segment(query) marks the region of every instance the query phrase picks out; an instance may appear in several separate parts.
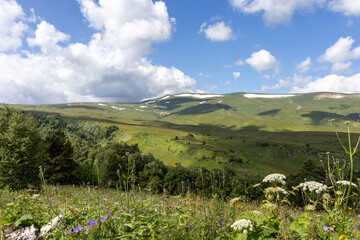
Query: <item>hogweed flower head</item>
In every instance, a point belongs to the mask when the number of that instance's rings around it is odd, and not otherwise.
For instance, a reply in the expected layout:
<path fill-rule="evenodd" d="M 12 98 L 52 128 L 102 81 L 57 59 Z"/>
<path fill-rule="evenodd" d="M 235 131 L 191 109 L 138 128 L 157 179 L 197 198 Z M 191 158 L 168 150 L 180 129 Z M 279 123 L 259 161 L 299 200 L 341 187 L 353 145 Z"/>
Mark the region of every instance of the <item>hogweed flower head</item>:
<path fill-rule="evenodd" d="M 350 185 L 350 181 L 343 180 L 341 181 L 337 181 L 336 184 L 347 185 L 347 186 Z M 358 186 L 354 183 L 351 183 L 351 186 L 357 187 Z"/>
<path fill-rule="evenodd" d="M 328 187 L 325 185 L 321 183 L 314 181 L 306 181 L 308 182 L 301 183 L 299 186 L 305 191 L 307 190 L 311 192 L 315 192 L 316 194 L 320 194 L 321 192 L 326 190 Z"/>
<path fill-rule="evenodd" d="M 287 194 L 289 193 L 284 189 L 280 187 L 276 186 L 278 187 L 270 187 L 265 189 L 265 192 L 268 193 L 275 193 L 280 192 L 286 195 Z"/>
<path fill-rule="evenodd" d="M 242 197 L 237 197 L 235 198 L 230 200 L 230 204 L 233 205 L 242 200 Z"/>
<path fill-rule="evenodd" d="M 236 221 L 230 227 L 236 231 L 243 231 L 244 234 L 247 234 L 248 231 L 253 231 L 253 226 L 250 220 L 245 219 L 241 219 Z"/>
<path fill-rule="evenodd" d="M 278 183 L 282 183 L 280 184 L 285 185 L 286 182 L 284 180 L 286 179 L 285 175 L 277 173 L 272 173 L 274 174 L 267 175 L 263 180 L 263 182 Z"/>

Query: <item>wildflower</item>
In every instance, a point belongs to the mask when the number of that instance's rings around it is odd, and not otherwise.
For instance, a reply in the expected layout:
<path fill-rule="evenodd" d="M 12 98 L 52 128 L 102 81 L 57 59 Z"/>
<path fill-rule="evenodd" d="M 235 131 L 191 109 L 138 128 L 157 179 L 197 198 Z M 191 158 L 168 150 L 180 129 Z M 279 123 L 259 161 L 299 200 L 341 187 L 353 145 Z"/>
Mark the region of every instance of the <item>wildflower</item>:
<path fill-rule="evenodd" d="M 309 204 L 305 206 L 305 210 L 309 211 L 313 211 L 316 210 L 316 206 L 311 204 Z"/>
<path fill-rule="evenodd" d="M 230 200 L 230 204 L 233 205 L 237 202 L 242 200 L 242 198 L 241 197 L 237 197 L 235 198 Z"/>
<path fill-rule="evenodd" d="M 90 185 L 90 182 L 87 182 L 87 185 Z"/>
<path fill-rule="evenodd" d="M 96 189 L 99 187 L 97 186 L 93 187 Z"/>
<path fill-rule="evenodd" d="M 88 223 L 90 224 L 88 225 L 95 226 L 97 225 L 97 219 L 96 221 L 90 220 L 89 221 Z"/>
<path fill-rule="evenodd" d="M 360 218 L 360 215 L 356 216 L 359 218 Z"/>
<path fill-rule="evenodd" d="M 181 181 L 182 186 L 184 183 L 184 181 Z"/>
<path fill-rule="evenodd" d="M 311 192 L 315 192 L 316 194 L 320 194 L 321 192 L 326 190 L 327 188 L 327 186 L 321 183 L 314 181 L 309 181 L 302 183 L 299 185 L 303 190 L 304 191 L 309 190 Z"/>
<path fill-rule="evenodd" d="M 350 185 L 350 181 L 343 180 L 341 181 L 337 181 L 336 184 L 349 185 Z M 352 186 L 356 187 L 358 186 L 354 183 L 351 183 Z"/>
<path fill-rule="evenodd" d="M 264 215 L 263 214 L 261 211 L 255 210 L 253 212 L 252 211 L 253 215 L 258 216 Z"/>
<path fill-rule="evenodd" d="M 324 224 L 323 229 L 326 231 L 330 230 L 329 229 L 329 227 L 325 225 Z"/>
<path fill-rule="evenodd" d="M 79 223 L 77 228 L 79 229 L 80 232 L 82 229 L 83 229 L 81 225 Z"/>
<path fill-rule="evenodd" d="M 86 232 L 88 232 L 90 228 L 90 225 L 88 225 L 86 229 Z"/>
<path fill-rule="evenodd" d="M 246 234 L 247 234 L 248 230 L 251 231 L 253 230 L 253 225 L 252 225 L 250 220 L 245 219 L 241 219 L 236 221 L 231 225 L 232 226 L 230 227 L 236 231 L 242 231 L 243 229 L 243 233 Z"/>
<path fill-rule="evenodd" d="M 71 235 L 73 233 L 73 229 L 71 228 L 68 230 L 68 234 Z"/>
<path fill-rule="evenodd" d="M 104 215 L 102 219 L 100 220 L 103 224 L 105 222 L 108 216 L 109 215 Z"/>
<path fill-rule="evenodd" d="M 285 185 L 286 182 L 284 180 L 286 179 L 285 175 L 277 173 L 272 173 L 274 174 L 267 175 L 263 180 L 263 182 L 267 182 L 282 183 L 280 184 Z"/>
<path fill-rule="evenodd" d="M 268 202 L 262 205 L 262 207 L 266 209 L 276 209 L 277 207 L 277 205 L 273 203 Z"/>
<path fill-rule="evenodd" d="M 265 191 L 266 192 L 270 193 L 271 192 L 275 192 L 273 193 L 280 192 L 286 195 L 287 194 L 289 193 L 284 189 L 280 187 L 268 187 L 270 188 L 266 188 Z"/>

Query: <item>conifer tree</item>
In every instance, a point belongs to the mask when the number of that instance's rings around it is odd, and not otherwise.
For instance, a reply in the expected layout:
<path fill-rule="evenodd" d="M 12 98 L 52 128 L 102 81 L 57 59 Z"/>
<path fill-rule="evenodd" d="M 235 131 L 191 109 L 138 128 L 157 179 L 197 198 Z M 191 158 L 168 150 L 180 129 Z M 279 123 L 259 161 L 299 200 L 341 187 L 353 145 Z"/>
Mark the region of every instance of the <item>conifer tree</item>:
<path fill-rule="evenodd" d="M 7 186 L 13 189 L 22 189 L 30 187 L 40 187 L 39 167 L 42 163 L 43 158 L 42 143 L 39 132 L 35 125 L 34 121 L 32 117 L 24 114 L 13 109 L 8 105 L 4 105 L 0 110 L 0 188 Z"/>

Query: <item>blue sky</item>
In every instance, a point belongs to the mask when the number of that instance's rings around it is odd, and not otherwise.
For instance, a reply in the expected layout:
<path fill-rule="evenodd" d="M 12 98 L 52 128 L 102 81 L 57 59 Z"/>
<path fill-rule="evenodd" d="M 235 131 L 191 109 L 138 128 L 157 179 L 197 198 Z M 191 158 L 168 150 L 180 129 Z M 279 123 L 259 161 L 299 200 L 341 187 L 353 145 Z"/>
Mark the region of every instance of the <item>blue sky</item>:
<path fill-rule="evenodd" d="M 210 92 L 214 93 L 251 92 L 279 93 L 325 91 L 351 93 L 360 91 L 360 0 L 267 0 L 229 0 L 225 1 L 211 0 L 166 0 L 162 2 L 146 0 L 65 0 L 0 0 L 0 102 L 37 104 L 82 101 L 137 101 L 142 99 L 183 92 Z"/>

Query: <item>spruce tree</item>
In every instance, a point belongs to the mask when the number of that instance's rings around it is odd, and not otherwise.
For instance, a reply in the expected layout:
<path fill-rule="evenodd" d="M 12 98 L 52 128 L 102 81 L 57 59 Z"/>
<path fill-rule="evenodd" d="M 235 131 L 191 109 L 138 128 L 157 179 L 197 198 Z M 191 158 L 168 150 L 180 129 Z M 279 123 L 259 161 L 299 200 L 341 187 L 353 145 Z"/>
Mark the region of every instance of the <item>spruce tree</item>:
<path fill-rule="evenodd" d="M 56 183 L 65 184 L 70 184 L 77 183 L 76 171 L 79 165 L 74 161 L 73 156 L 73 148 L 70 142 L 64 133 L 59 130 L 57 130 L 50 133 L 45 139 L 45 150 L 46 154 L 45 163 L 45 176 L 48 182 L 52 184 L 58 184 Z"/>
<path fill-rule="evenodd" d="M 40 186 L 39 167 L 42 163 L 43 158 L 42 143 L 39 132 L 32 117 L 24 114 L 13 109 L 8 105 L 4 105 L 0 110 L 0 188 L 7 186 L 15 190 L 32 187 L 36 188 Z"/>

